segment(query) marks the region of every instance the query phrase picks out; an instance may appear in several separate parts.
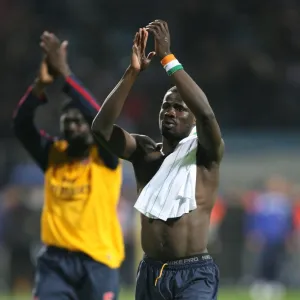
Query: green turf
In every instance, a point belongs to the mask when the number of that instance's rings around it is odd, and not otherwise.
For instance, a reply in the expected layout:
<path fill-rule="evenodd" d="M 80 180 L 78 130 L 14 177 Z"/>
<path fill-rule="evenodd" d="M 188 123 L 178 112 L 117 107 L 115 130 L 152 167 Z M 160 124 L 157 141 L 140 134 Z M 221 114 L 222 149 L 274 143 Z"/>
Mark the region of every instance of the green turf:
<path fill-rule="evenodd" d="M 251 300 L 249 299 L 247 291 L 240 290 L 224 289 L 220 291 L 219 295 L 218 300 Z M 31 299 L 30 295 L 24 296 L 6 296 L 2 295 L 1 297 L 0 295 L 0 300 L 29 300 Z M 122 291 L 120 295 L 119 300 L 134 300 L 134 296 L 133 291 Z M 300 298 L 300 292 L 292 292 L 292 291 L 287 293 L 285 300 L 299 300 Z"/>
<path fill-rule="evenodd" d="M 241 290 L 223 289 L 224 290 L 220 290 L 218 298 L 218 300 L 250 300 L 250 296 L 249 298 L 248 293 L 249 292 Z M 288 292 L 286 296 L 285 300 L 300 300 L 300 292 Z M 120 296 L 120 300 L 134 300 L 134 297 L 132 292 L 122 292 Z"/>

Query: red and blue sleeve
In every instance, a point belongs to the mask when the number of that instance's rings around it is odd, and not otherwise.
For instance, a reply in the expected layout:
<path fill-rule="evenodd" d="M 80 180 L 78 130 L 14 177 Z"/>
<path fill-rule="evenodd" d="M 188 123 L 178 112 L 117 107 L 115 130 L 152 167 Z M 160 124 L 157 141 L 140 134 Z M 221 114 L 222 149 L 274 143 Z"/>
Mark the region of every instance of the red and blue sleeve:
<path fill-rule="evenodd" d="M 94 97 L 83 85 L 77 78 L 75 75 L 68 76 L 65 81 L 65 84 L 63 90 L 76 104 L 76 106 L 81 112 L 84 116 L 87 121 L 91 124 L 91 123 L 96 115 L 100 108 L 99 104 L 97 102 Z"/>
<path fill-rule="evenodd" d="M 25 94 L 21 99 L 17 107 L 14 112 L 13 117 L 13 126 L 16 136 L 28 152 L 43 171 L 47 170 L 49 152 L 50 148 L 53 143 L 54 139 L 48 135 L 44 131 L 40 131 L 35 127 L 34 120 L 34 115 L 37 107 L 47 102 L 46 97 L 44 96 L 40 98 L 36 97 L 32 92 L 32 87 L 29 87 Z"/>
<path fill-rule="evenodd" d="M 75 75 L 71 75 L 65 80 L 64 91 L 72 100 L 76 102 L 76 106 L 81 112 L 89 123 L 91 125 L 93 120 L 98 112 L 100 108 L 99 104 L 96 101 L 94 97 L 83 85 L 77 78 Z M 118 158 L 102 146 L 98 144 L 98 151 L 99 155 L 102 159 L 107 167 L 112 169 L 116 169 L 119 162 Z"/>

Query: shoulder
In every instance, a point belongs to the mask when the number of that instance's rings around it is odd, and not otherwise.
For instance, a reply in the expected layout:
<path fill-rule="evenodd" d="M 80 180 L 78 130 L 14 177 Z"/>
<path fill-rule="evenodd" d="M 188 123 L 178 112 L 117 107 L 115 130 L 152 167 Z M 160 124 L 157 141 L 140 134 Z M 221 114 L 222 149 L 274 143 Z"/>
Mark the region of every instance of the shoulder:
<path fill-rule="evenodd" d="M 133 161 L 132 162 L 137 160 L 139 161 L 149 154 L 155 151 L 157 151 L 158 145 L 153 139 L 148 136 L 144 135 L 136 134 L 131 134 L 131 136 L 135 139 L 136 143 L 136 149 L 132 156 L 129 159 L 129 161 Z"/>
<path fill-rule="evenodd" d="M 149 136 L 136 134 L 132 134 L 133 138 L 135 138 L 138 148 L 140 148 L 146 152 L 144 153 L 147 153 L 156 149 L 157 147 L 157 143 L 152 139 Z"/>

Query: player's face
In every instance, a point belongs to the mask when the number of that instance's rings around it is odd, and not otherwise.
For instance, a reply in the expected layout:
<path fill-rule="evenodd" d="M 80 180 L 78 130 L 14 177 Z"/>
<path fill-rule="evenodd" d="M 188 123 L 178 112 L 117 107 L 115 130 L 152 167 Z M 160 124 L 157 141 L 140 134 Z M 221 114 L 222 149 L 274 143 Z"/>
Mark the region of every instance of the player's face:
<path fill-rule="evenodd" d="M 61 116 L 60 121 L 60 125 L 61 131 L 65 139 L 70 143 L 77 143 L 90 144 L 93 142 L 93 138 L 91 132 L 89 124 L 86 121 L 81 113 L 78 109 L 73 108 L 68 110 L 63 114 Z"/>
<path fill-rule="evenodd" d="M 159 125 L 161 133 L 165 138 L 169 139 L 173 139 L 180 140 L 188 136 L 191 130 L 195 124 L 195 119 L 192 113 L 188 108 L 181 98 L 177 91 L 168 91 L 164 97 L 160 112 L 159 119 Z"/>

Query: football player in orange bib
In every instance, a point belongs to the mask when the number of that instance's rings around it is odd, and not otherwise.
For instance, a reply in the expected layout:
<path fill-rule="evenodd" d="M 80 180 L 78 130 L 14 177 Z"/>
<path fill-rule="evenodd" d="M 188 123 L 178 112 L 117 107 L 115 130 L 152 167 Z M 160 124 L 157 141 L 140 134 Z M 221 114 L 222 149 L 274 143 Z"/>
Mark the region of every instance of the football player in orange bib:
<path fill-rule="evenodd" d="M 119 160 L 104 148 L 96 145 L 90 129 L 91 123 L 100 107 L 92 96 L 71 72 L 66 58 L 67 54 L 67 42 L 61 43 L 55 35 L 45 31 L 41 38 L 41 46 L 45 53 L 45 58 L 42 62 L 37 78 L 27 91 L 19 103 L 13 118 L 15 134 L 22 144 L 45 174 L 45 182 L 44 205 L 41 220 L 42 229 L 41 238 L 45 247 L 38 259 L 34 295 L 38 300 L 75 300 L 79 299 L 98 300 L 117 300 L 119 279 L 118 270 L 124 258 L 124 247 L 120 224 L 117 215 L 117 206 L 120 194 L 122 172 Z M 52 84 L 56 77 L 64 77 L 64 91 L 72 99 L 63 105 L 60 120 L 61 138 L 54 138 L 36 129 L 34 122 L 35 112 L 38 106 L 45 104 L 47 100 L 45 89 L 48 85 Z"/>

